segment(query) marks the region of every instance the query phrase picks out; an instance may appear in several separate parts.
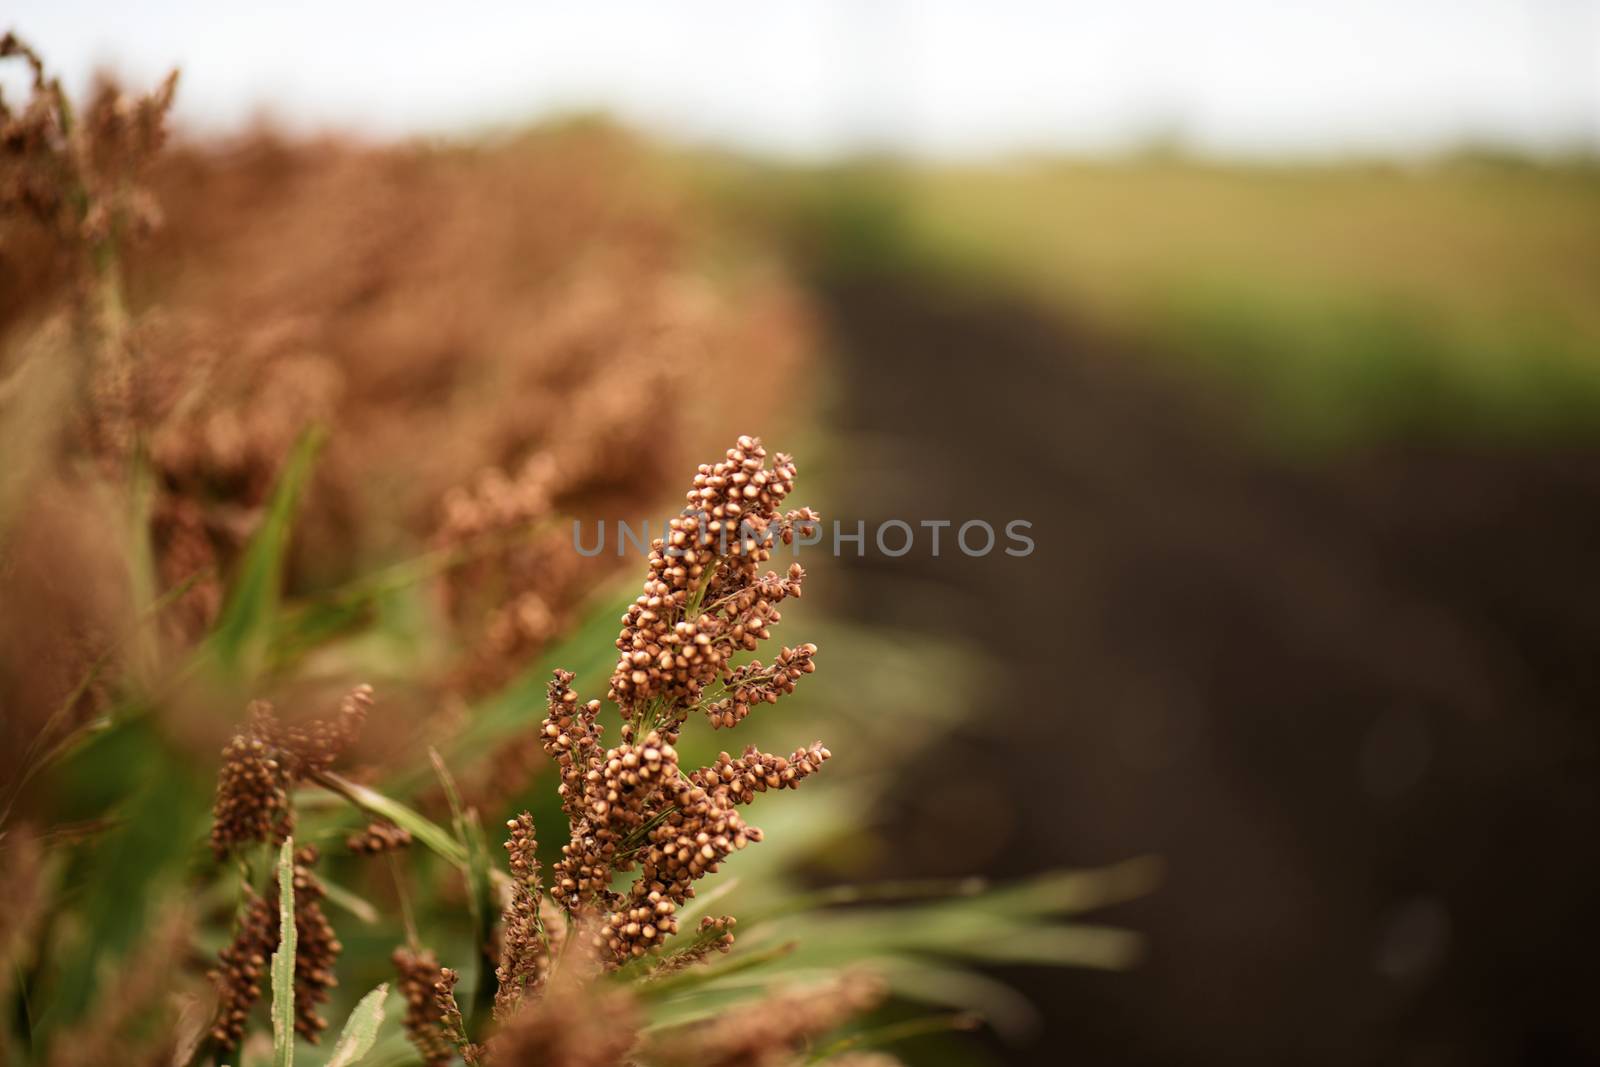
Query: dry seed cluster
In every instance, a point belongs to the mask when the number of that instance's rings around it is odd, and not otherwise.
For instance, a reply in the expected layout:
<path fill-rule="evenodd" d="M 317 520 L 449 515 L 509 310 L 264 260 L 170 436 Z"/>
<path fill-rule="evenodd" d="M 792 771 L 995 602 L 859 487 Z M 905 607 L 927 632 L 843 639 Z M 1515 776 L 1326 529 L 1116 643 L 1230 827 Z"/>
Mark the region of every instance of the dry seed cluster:
<path fill-rule="evenodd" d="M 807 748 L 797 750 L 788 758 L 762 752 L 749 745 L 740 757 L 734 758 L 723 751 L 712 765 L 695 772 L 693 779 L 696 783 L 709 789 L 725 789 L 734 803 L 749 803 L 755 795 L 770 789 L 795 788 L 799 782 L 813 773 L 831 756 L 831 752 L 818 741 Z"/>
<path fill-rule="evenodd" d="M 544 996 L 523 1006 L 489 1042 L 487 1060 L 495 1067 L 516 1067 L 538 1065 L 545 1067 L 618 1067 L 626 1062 L 636 1042 L 641 1022 L 640 1013 L 626 989 L 597 983 L 581 983 L 564 975 L 563 980 L 553 983 Z"/>
<path fill-rule="evenodd" d="M 541 741 L 557 768 L 570 837 L 548 887 L 559 908 L 546 919 L 534 821 L 526 812 L 507 823 L 509 886 L 502 913 L 493 1035 L 485 1045 L 472 1041 L 455 998 L 456 973 L 427 952 L 408 946 L 393 954 L 406 1006 L 405 1031 L 426 1065 L 440 1067 L 459 1055 L 471 1067 L 617 1067 L 638 1058 L 660 1067 L 789 1067 L 810 1040 L 877 1001 L 877 986 L 856 978 L 808 991 L 786 993 L 697 1026 L 644 1036 L 629 987 L 595 982 L 596 975 L 642 960 L 644 981 L 675 974 L 733 946 L 732 916 L 703 917 L 691 942 L 673 954 L 664 950 L 698 881 L 762 834 L 739 814 L 760 792 L 796 787 L 831 757 L 820 741 L 783 757 L 749 746 L 737 758 L 724 751 L 709 766 L 685 770 L 674 742 L 692 712 L 705 712 L 714 726 L 736 726 L 755 705 L 775 702 L 814 668 L 815 645 L 783 649 L 771 664 L 730 662 L 768 637 L 782 600 L 800 595 L 804 572 L 796 563 L 783 575 L 761 571 L 774 539 L 792 539 L 816 513 L 779 510 L 794 483 L 795 465 L 783 455 L 769 471 L 759 440 L 742 437 L 723 462 L 700 467 L 690 497 L 704 512 L 654 545 L 644 593 L 625 615 L 609 694 L 624 718 L 616 745 L 606 746 L 598 720 L 602 702 L 578 697 L 571 672 L 557 671 L 548 689 Z M 276 837 L 288 818 L 287 791 L 299 777 L 325 770 L 354 738 L 372 698 L 364 687 L 350 694 L 336 719 L 297 729 L 283 727 L 263 705 L 225 754 L 217 807 L 219 854 L 239 843 Z M 321 888 L 309 870 L 315 852 L 302 852 L 294 872 L 303 961 L 297 957 L 296 1027 L 312 1038 L 323 1027 L 314 1006 L 326 997 L 339 945 L 320 910 Z M 237 1042 L 278 933 L 271 899 L 253 897 L 237 939 L 222 955 L 224 1012 L 217 1025 L 218 1043 Z M 396 846 L 405 833 L 380 820 L 350 840 L 355 851 L 377 852 Z M 617 874 L 637 871 L 625 893 L 611 888 Z"/>
<path fill-rule="evenodd" d="M 427 1067 L 444 1067 L 452 1061 L 455 1051 L 443 1028 L 435 988 L 442 979 L 441 966 L 432 950 L 417 951 L 403 945 L 394 951 L 392 959 L 398 978 L 399 990 L 405 1002 L 403 1026 L 408 1038 Z"/>
<path fill-rule="evenodd" d="M 443 517 L 434 542 L 464 558 L 445 575 L 442 591 L 446 612 L 468 632 L 472 645 L 451 676 L 451 685 L 470 693 L 485 692 L 504 682 L 570 621 L 571 611 L 614 562 L 570 551 L 567 524 L 553 521 L 560 512 L 557 504 L 595 485 L 643 485 L 661 472 L 640 457 L 660 452 L 647 437 L 659 431 L 659 422 L 646 417 L 659 410 L 663 393 L 683 371 L 652 365 L 599 368 L 583 402 L 584 419 L 550 439 L 512 474 L 498 468 L 481 471 L 468 485 L 455 487 L 444 496 Z"/>
<path fill-rule="evenodd" d="M 58 79 L 48 77 L 39 56 L 10 31 L 0 38 L 0 59 L 17 57 L 27 65 L 32 83 L 29 100 L 20 111 L 14 111 L 0 98 L 0 210 L 25 212 L 69 241 L 100 242 L 112 236 L 113 229 L 150 228 L 160 219 L 149 194 L 136 181 L 167 139 L 166 118 L 176 90 L 177 72 L 170 74 L 156 91 L 143 97 L 129 97 L 103 78 L 94 86 L 87 110 L 74 121 Z"/>
<path fill-rule="evenodd" d="M 754 703 L 772 703 L 814 669 L 815 645 L 782 650 L 773 665 L 732 666 L 733 656 L 755 649 L 780 619 L 777 603 L 800 594 L 805 571 L 796 563 L 783 575 L 760 569 L 778 540 L 788 540 L 817 516 L 809 509 L 782 511 L 797 474 L 792 458 L 778 453 L 771 468 L 759 439 L 742 436 L 721 462 L 699 467 L 683 512 L 652 546 L 644 589 L 623 617 L 609 694 L 624 718 L 619 745 L 602 748 L 598 701 L 580 702 L 570 672 L 558 671 L 551 685 L 542 739 L 561 776 L 560 793 L 572 832 L 553 874 L 552 895 L 575 916 L 597 915 L 592 946 L 612 968 L 655 951 L 678 930 L 677 912 L 694 891 L 694 884 L 734 852 L 761 838 L 760 830 L 745 824 L 736 808 L 764 789 L 796 785 L 829 757 L 820 742 L 787 758 L 753 751 L 692 772 L 681 769 L 674 743 L 685 720 L 696 710 L 705 711 L 714 724 L 731 726 L 744 718 Z M 624 895 L 611 890 L 613 875 L 635 870 L 639 873 Z"/>
<path fill-rule="evenodd" d="M 757 569 L 771 557 L 774 540 L 811 512 L 784 513 L 780 507 L 793 488 L 797 468 L 789 456 L 778 453 L 770 470 L 759 438 L 741 437 L 722 461 L 699 467 L 683 513 L 669 521 L 666 536 L 653 542 L 644 590 L 625 615 L 617 643 L 619 658 L 610 683 L 610 695 L 630 723 L 650 716 L 652 701 L 667 705 L 663 725 L 674 732 L 688 711 L 699 704 L 703 690 L 724 674 L 730 656 L 755 649 L 780 617 L 775 604 L 799 593 L 803 571 L 794 566 L 787 581 Z"/>
<path fill-rule="evenodd" d="M 320 856 L 313 845 L 297 850 L 294 861 L 293 881 L 296 946 L 294 978 L 295 996 L 295 1029 L 314 1044 L 328 1024 L 320 1014 L 319 1006 L 327 1002 L 330 990 L 336 986 L 335 968 L 342 946 L 322 907 L 321 901 L 326 891 L 311 869 Z M 275 941 L 279 932 L 275 929 Z"/>
<path fill-rule="evenodd" d="M 218 860 L 242 848 L 265 842 L 282 843 L 294 830 L 294 817 L 288 794 L 299 779 L 327 770 L 356 741 L 372 705 L 372 688 L 361 684 L 345 695 L 334 718 L 296 727 L 284 724 L 276 716 L 271 705 L 258 700 L 250 706 L 246 727 L 232 738 L 222 752 L 210 842 Z"/>
<path fill-rule="evenodd" d="M 542 925 L 540 902 L 542 891 L 535 833 L 532 816 L 524 813 L 508 823 L 509 837 L 505 844 L 511 881 L 511 894 L 503 913 L 499 967 L 495 970 L 498 983 L 494 1008 L 496 1018 L 510 1017 L 526 995 L 540 992 L 548 968 L 549 955 Z"/>
<path fill-rule="evenodd" d="M 776 510 L 792 485 L 794 470 L 783 455 L 769 471 L 758 440 L 742 438 L 725 461 L 702 469 L 689 503 L 705 514 L 707 534 L 674 529 L 666 555 L 682 561 L 657 567 L 666 578 L 627 644 L 613 688 L 629 719 L 619 746 L 599 752 L 598 729 L 579 747 L 574 818 L 597 820 L 588 847 L 608 872 L 644 868 L 630 896 L 594 889 L 593 901 L 611 906 L 584 935 L 609 953 L 608 963 L 640 952 L 675 927 L 674 906 L 693 893 L 692 882 L 760 832 L 743 826 L 732 807 L 775 777 L 788 785 L 783 760 L 759 754 L 745 773 L 684 778 L 671 743 L 690 710 L 704 710 L 718 725 L 733 725 L 809 671 L 810 649 L 783 651 L 776 667 L 729 670 L 730 659 L 769 637 L 777 602 L 800 593 L 802 573 L 756 575 L 773 535 L 789 540 L 812 514 Z M 189 415 L 168 419 L 218 362 L 196 359 L 193 345 L 165 346 L 181 358 L 156 361 L 163 331 L 146 323 L 102 323 L 87 424 L 90 452 L 109 464 L 146 439 L 160 487 L 151 518 L 160 575 L 169 585 L 198 577 L 182 621 L 190 637 L 220 609 L 218 571 L 247 537 L 267 487 L 310 412 L 329 413 L 338 390 L 339 368 L 323 358 L 236 359 L 285 389 L 249 388 L 240 406 L 217 410 L 209 403 L 188 407 Z M 0 39 L 0 57 L 20 56 L 31 67 L 34 95 L 26 110 L 16 114 L 0 102 L 0 208 L 19 208 L 61 235 L 78 257 L 107 248 L 114 238 L 152 227 L 158 220 L 153 201 L 136 180 L 165 139 L 165 118 L 173 96 L 174 78 L 144 99 L 126 96 L 103 84 L 75 122 L 35 55 L 10 34 Z M 212 842 L 220 858 L 246 845 L 283 839 L 294 827 L 289 793 L 302 780 L 325 771 L 353 740 L 371 697 L 354 694 L 337 718 L 304 729 L 280 724 L 264 704 L 224 754 Z M 614 1064 L 628 1056 L 639 1031 L 623 991 L 544 999 L 507 1025 L 504 1067 L 535 1060 L 556 1067 Z M 324 889 L 311 870 L 318 856 L 305 848 L 294 857 L 293 912 L 300 933 L 296 964 L 296 1029 L 312 1040 L 325 1025 L 316 1010 L 334 984 L 333 967 L 341 947 L 321 908 Z M 217 976 L 225 1007 L 217 1029 L 225 1043 L 238 1043 L 246 1011 L 259 996 L 265 961 L 281 932 L 271 897 L 249 896 L 236 941 L 223 951 Z M 583 589 L 578 579 L 553 580 L 546 571 L 492 614 L 484 636 L 492 657 L 505 662 L 559 630 L 564 590 Z M 483 1054 L 468 1041 L 454 996 L 455 973 L 415 954 L 396 962 L 411 972 L 407 1004 L 431 1002 L 437 1028 L 471 1065 Z M 507 914 L 511 945 L 547 940 L 537 923 L 539 889 L 530 819 L 513 826 L 509 846 L 515 883 Z M 670 406 L 662 403 L 668 376 L 693 381 L 690 361 L 664 358 L 660 346 L 636 346 L 645 367 L 684 365 L 675 375 L 625 374 L 640 399 L 618 420 L 659 438 L 661 426 L 636 416 Z M 603 302 L 591 318 L 605 323 L 640 323 L 650 334 L 674 338 L 667 356 L 693 347 L 694 333 L 639 314 L 618 314 Z M 686 964 L 731 943 L 731 918 L 702 921 L 701 938 L 680 956 Z M 402 847 L 408 835 L 397 827 L 376 822 L 351 843 L 359 852 Z M 585 445 L 605 455 L 587 468 L 602 485 L 621 436 L 597 433 Z M 674 307 L 697 303 L 677 278 L 665 278 Z M 728 691 L 712 706 L 703 706 L 703 689 L 720 681 Z M 549 508 L 549 497 L 513 502 L 512 512 Z M 596 381 L 598 396 L 617 395 L 617 382 Z M 599 404 L 572 404 L 587 417 Z M 639 286 L 611 285 L 631 298 Z M 213 496 L 224 505 L 213 509 L 198 502 Z M 520 973 L 511 951 L 501 964 Z M 573 932 L 591 917 L 574 913 Z"/>
<path fill-rule="evenodd" d="M 265 896 L 246 889 L 246 906 L 230 943 L 222 949 L 210 977 L 218 993 L 218 1007 L 210 1035 L 221 1050 L 236 1048 L 243 1035 L 250 1010 L 260 997 L 269 961 L 281 941 L 276 884 Z M 314 1043 L 327 1024 L 317 1009 L 328 1000 L 330 989 L 337 985 L 334 969 L 342 947 L 320 904 L 325 892 L 312 869 L 319 857 L 316 848 L 309 846 L 296 851 L 293 870 L 294 914 L 296 933 L 294 1004 L 296 1031 Z"/>
<path fill-rule="evenodd" d="M 729 695 L 707 706 L 707 715 L 714 727 L 731 728 L 748 716 L 752 706 L 761 703 L 775 704 L 780 697 L 793 692 L 799 679 L 815 670 L 813 658 L 817 650 L 814 644 L 807 643 L 797 648 L 783 647 L 771 667 L 764 667 L 758 659 L 734 670 L 727 675 L 725 684 Z"/>
<path fill-rule="evenodd" d="M 281 722 L 267 702 L 252 703 L 246 725 L 223 749 L 210 842 L 218 860 L 256 844 L 284 841 L 294 830 L 294 814 L 289 792 L 302 778 L 328 770 L 357 739 L 373 704 L 372 687 L 360 684 L 344 696 L 334 717 L 295 726 Z M 246 887 L 246 903 L 232 940 L 219 954 L 218 966 L 210 973 L 220 1001 L 209 1036 L 222 1051 L 238 1046 L 250 1010 L 259 998 L 267 964 L 278 943 L 280 932 L 275 884 L 264 897 Z M 316 847 L 306 846 L 295 852 L 293 876 L 296 931 L 295 1002 L 296 1030 L 313 1042 L 327 1025 L 318 1010 L 337 983 L 334 968 L 342 946 L 321 905 L 325 892 L 312 869 L 319 857 Z M 375 822 L 349 842 L 357 851 L 375 851 L 395 847 L 410 834 L 391 824 Z"/>
<path fill-rule="evenodd" d="M 218 1007 L 211 1031 L 212 1040 L 222 1049 L 236 1048 L 242 1039 L 250 1010 L 259 999 L 270 956 L 276 950 L 278 922 L 276 904 L 246 888 L 246 905 L 231 942 L 219 952 L 218 966 L 209 975 L 218 992 Z"/>
<path fill-rule="evenodd" d="M 346 840 L 346 846 L 350 851 L 364 855 L 375 855 L 407 849 L 412 843 L 413 837 L 410 831 L 386 820 L 377 820 L 370 823 L 360 832 L 350 835 Z"/>
<path fill-rule="evenodd" d="M 464 1019 L 455 995 L 455 988 L 459 980 L 459 974 L 451 968 L 445 967 L 440 969 L 440 976 L 433 988 L 434 1002 L 440 1021 L 440 1027 L 449 1041 L 459 1051 L 468 1067 L 480 1067 L 482 1053 L 481 1048 L 467 1039 Z"/>
<path fill-rule="evenodd" d="M 270 705 L 258 701 L 249 707 L 247 728 L 232 738 L 223 750 L 213 814 L 211 845 L 218 860 L 241 848 L 267 841 L 281 842 L 293 832 L 293 814 L 288 794 L 293 778 L 284 752 L 275 741 L 276 725 Z"/>
<path fill-rule="evenodd" d="M 679 779 L 668 793 L 662 821 L 648 832 L 648 844 L 639 861 L 640 873 L 623 902 L 609 914 L 598 932 L 597 943 L 605 959 L 614 964 L 645 955 L 677 931 L 676 910 L 693 894 L 693 882 L 716 870 L 730 854 L 762 839 L 760 829 L 745 825 L 728 795 Z"/>
<path fill-rule="evenodd" d="M 652 980 L 678 973 L 704 961 L 714 953 L 728 953 L 735 942 L 731 930 L 737 920 L 731 916 L 708 916 L 701 919 L 696 940 L 691 946 L 666 956 L 650 970 L 648 978 Z"/>

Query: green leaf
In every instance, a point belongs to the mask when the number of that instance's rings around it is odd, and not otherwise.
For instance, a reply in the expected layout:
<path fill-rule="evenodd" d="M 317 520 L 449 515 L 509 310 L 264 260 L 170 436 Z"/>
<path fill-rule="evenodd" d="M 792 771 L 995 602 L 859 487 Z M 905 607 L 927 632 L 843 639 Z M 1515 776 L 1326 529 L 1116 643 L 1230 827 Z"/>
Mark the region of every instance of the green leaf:
<path fill-rule="evenodd" d="M 185 595 L 201 576 L 198 571 L 170 588 L 141 612 L 128 631 L 90 663 L 73 688 L 56 706 L 29 744 L 22 757 L 20 771 L 0 812 L 0 827 L 7 822 L 12 807 L 24 788 L 35 775 L 71 753 L 91 738 L 113 727 L 118 720 L 136 717 L 136 708 L 117 708 L 121 715 L 104 714 L 72 727 L 63 729 L 63 725 L 70 722 L 83 697 L 100 678 L 106 667 L 114 661 L 117 650 L 158 619 L 162 611 Z"/>
<path fill-rule="evenodd" d="M 465 869 L 468 865 L 468 853 L 466 847 L 447 831 L 416 811 L 380 792 L 329 772 L 314 776 L 317 783 L 342 796 L 363 810 L 386 819 L 410 831 L 418 841 L 455 866 Z"/>
<path fill-rule="evenodd" d="M 129 492 L 128 509 L 129 579 L 134 602 L 141 614 L 160 600 L 158 571 L 151 536 L 151 519 L 154 505 L 156 476 L 142 442 L 132 458 L 128 481 Z M 133 647 L 128 652 L 136 677 L 153 678 L 158 658 L 158 643 L 153 633 L 136 626 L 129 636 Z"/>
<path fill-rule="evenodd" d="M 872 960 L 871 968 L 885 979 L 893 996 L 910 1001 L 977 1012 L 994 1029 L 1004 1037 L 1019 1040 L 1038 1024 L 1039 1012 L 1029 999 L 1007 984 L 982 973 L 929 956 L 907 955 Z"/>
<path fill-rule="evenodd" d="M 1114 905 L 1145 896 L 1158 887 L 1164 874 L 1163 864 L 1158 858 L 1146 856 L 1132 859 L 1101 868 L 1047 872 L 1016 885 L 998 888 L 984 895 L 981 902 L 986 908 L 1016 915 L 1057 915 L 1074 914 Z"/>
<path fill-rule="evenodd" d="M 817 1063 L 830 1060 L 847 1051 L 870 1048 L 881 1048 L 914 1038 L 934 1034 L 975 1029 L 980 1023 L 980 1019 L 968 1012 L 930 1016 L 915 1016 L 857 1032 L 840 1039 L 829 1046 L 813 1053 L 808 1062 Z"/>
<path fill-rule="evenodd" d="M 358 1004 L 349 1017 L 334 1048 L 326 1067 L 353 1067 L 371 1050 L 376 1042 L 377 1034 L 384 1017 L 384 1004 L 389 988 L 386 982 L 368 993 Z"/>
<path fill-rule="evenodd" d="M 39 1021 L 42 1031 L 73 1023 L 91 1003 L 100 980 L 148 933 L 153 907 L 179 889 L 195 840 L 204 836 L 212 783 L 196 776 L 192 764 L 176 758 L 172 745 L 162 743 L 149 729 L 137 726 L 127 730 L 100 732 L 55 769 L 50 790 L 64 800 L 55 817 L 81 820 L 86 833 L 60 853 L 69 863 L 62 875 L 75 890 L 61 899 L 80 938 L 61 954 L 57 990 Z"/>
<path fill-rule="evenodd" d="M 280 852 L 277 868 L 279 894 L 280 944 L 271 961 L 272 1013 L 274 1054 L 274 1067 L 292 1067 L 294 1055 L 294 978 L 296 947 L 296 932 L 294 914 L 294 847 L 292 837 L 285 841 Z"/>
<path fill-rule="evenodd" d="M 364 898 L 345 887 L 333 882 L 325 876 L 321 879 L 326 898 L 331 903 L 348 912 L 364 924 L 373 925 L 381 921 L 381 916 L 376 907 Z"/>
<path fill-rule="evenodd" d="M 642 999 L 660 999 L 676 995 L 684 991 L 710 984 L 733 975 L 756 969 L 791 955 L 796 951 L 797 941 L 788 941 L 757 951 L 751 952 L 692 968 L 640 986 L 635 990 Z"/>
<path fill-rule="evenodd" d="M 451 808 L 457 838 L 466 845 L 468 854 L 467 874 L 469 911 L 473 922 L 479 958 L 479 972 L 473 1004 L 473 1023 L 480 1026 L 493 1003 L 496 990 L 494 927 L 496 911 L 491 875 L 492 868 L 486 838 L 475 808 L 464 807 L 457 785 L 446 764 L 436 749 L 430 748 L 429 755 Z"/>
<path fill-rule="evenodd" d="M 250 675 L 262 667 L 281 600 L 283 567 L 296 508 L 303 493 L 324 435 L 314 428 L 303 433 L 285 465 L 271 499 L 265 520 L 252 538 L 230 587 L 229 597 L 207 644 L 223 666 Z"/>

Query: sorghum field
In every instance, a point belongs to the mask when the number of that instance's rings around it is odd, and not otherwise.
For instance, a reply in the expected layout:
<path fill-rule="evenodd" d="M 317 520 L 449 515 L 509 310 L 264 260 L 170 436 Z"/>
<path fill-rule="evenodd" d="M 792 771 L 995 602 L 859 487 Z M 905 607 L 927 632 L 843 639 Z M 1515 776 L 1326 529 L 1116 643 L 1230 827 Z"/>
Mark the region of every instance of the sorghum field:
<path fill-rule="evenodd" d="M 1136 935 L 1069 917 L 1150 887 L 1152 862 L 988 884 L 975 878 L 887 879 L 871 860 L 894 763 L 947 733 L 967 683 L 961 650 L 793 612 L 808 576 L 795 544 L 816 534 L 798 463 L 751 431 L 810 441 L 817 345 L 813 306 L 775 248 L 731 231 L 650 148 L 613 129 L 578 125 L 490 143 L 437 147 L 292 142 L 260 130 L 220 144 L 171 144 L 165 118 L 177 81 L 69 99 L 40 57 L 8 35 L 3 57 L 29 71 L 32 93 L 4 110 L 4 674 L 4 1058 L 13 1063 L 730 1064 L 890 1063 L 880 1048 L 917 1035 L 973 1030 L 987 1002 L 994 1026 L 1026 1027 L 1033 1009 L 975 967 L 1000 960 L 1117 968 L 1137 955 Z M 572 523 L 671 513 L 648 554 L 577 552 Z M 856 751 L 827 747 L 837 729 Z"/>
<path fill-rule="evenodd" d="M 1600 1054 L 1582 945 L 1591 942 L 1597 778 L 1594 548 L 1600 533 L 1600 181 L 1591 165 L 1461 157 L 1424 164 L 1255 167 L 1160 157 L 987 166 L 785 166 L 665 147 L 598 119 L 459 140 L 394 143 L 251 128 L 201 139 L 169 127 L 182 78 L 69 93 L 21 37 L 5 35 L 0 62 L 20 73 L 0 119 L 0 1064 L 780 1067 L 803 1064 L 1582 1062 Z M 969 553 L 955 527 L 1025 521 L 1030 552 Z M 903 553 L 872 534 L 898 521 L 915 534 Z"/>

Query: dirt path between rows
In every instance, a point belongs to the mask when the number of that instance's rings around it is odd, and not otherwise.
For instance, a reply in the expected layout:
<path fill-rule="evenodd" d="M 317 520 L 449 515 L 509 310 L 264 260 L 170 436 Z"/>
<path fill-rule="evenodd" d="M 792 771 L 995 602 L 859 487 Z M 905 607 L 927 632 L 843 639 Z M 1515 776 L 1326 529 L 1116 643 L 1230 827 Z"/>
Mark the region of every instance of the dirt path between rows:
<path fill-rule="evenodd" d="M 1001 875 L 1157 853 L 1169 863 L 1162 890 L 1109 916 L 1149 934 L 1150 958 L 1133 974 L 1012 972 L 1049 1010 L 1033 1045 L 1006 1054 L 1016 1064 L 1593 1062 L 1600 1054 L 1592 954 L 1600 928 L 1592 898 L 1600 873 L 1600 655 L 1600 446 L 1511 451 L 1480 447 L 1393 447 L 1314 466 L 1272 458 L 1247 442 L 1228 406 L 1158 379 L 1146 361 L 1105 338 L 1022 305 L 899 280 L 857 280 L 823 286 L 843 384 L 832 420 L 852 458 L 840 511 L 853 517 L 1031 519 L 1038 549 L 1030 558 L 869 557 L 852 565 L 848 610 L 866 621 L 914 625 L 977 642 L 996 665 L 964 736 L 922 761 L 901 804 L 899 874 L 986 870 Z"/>

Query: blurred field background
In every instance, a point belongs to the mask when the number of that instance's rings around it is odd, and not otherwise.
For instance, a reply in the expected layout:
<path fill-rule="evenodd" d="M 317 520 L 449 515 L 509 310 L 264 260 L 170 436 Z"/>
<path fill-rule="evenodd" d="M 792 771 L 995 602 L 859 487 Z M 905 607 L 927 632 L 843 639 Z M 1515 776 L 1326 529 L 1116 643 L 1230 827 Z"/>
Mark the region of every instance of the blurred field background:
<path fill-rule="evenodd" d="M 563 516 L 663 515 L 692 464 L 744 431 L 801 457 L 801 498 L 839 520 L 1028 518 L 1039 550 L 1027 559 L 877 552 L 808 561 L 813 583 L 782 638 L 821 644 L 817 685 L 769 725 L 773 747 L 827 738 L 839 783 L 755 813 L 773 839 L 743 857 L 742 907 L 776 916 L 804 889 L 896 879 L 1016 878 L 1157 857 L 1083 884 L 1054 882 L 994 917 L 792 919 L 824 963 L 872 926 L 903 1001 L 976 1009 L 994 1024 L 976 1034 L 926 1036 L 896 1048 L 908 1063 L 1584 1063 L 1600 1057 L 1590 966 L 1600 804 L 1595 544 L 1600 542 L 1600 177 L 1591 147 L 1454 144 L 1266 159 L 1174 139 L 1089 151 L 1019 148 L 976 162 L 868 150 L 827 163 L 677 143 L 600 118 L 417 141 L 263 129 L 183 134 L 150 171 L 164 225 L 128 254 L 128 302 L 174 367 L 207 367 L 172 439 L 208 441 L 209 460 L 172 455 L 163 489 L 185 505 L 162 531 L 205 531 L 207 592 L 183 589 L 177 635 L 237 619 L 227 608 L 306 426 L 327 430 L 283 544 L 282 597 L 251 624 L 261 660 L 204 691 L 154 699 L 144 677 L 120 696 L 141 709 L 23 794 L 16 812 L 76 847 L 62 881 L 111 932 L 56 928 L 66 1020 L 164 896 L 194 882 L 214 754 L 250 697 L 371 680 L 394 718 L 363 760 L 397 788 L 426 789 L 425 745 L 436 742 L 493 818 L 547 793 L 540 771 L 507 755 L 552 664 L 599 672 L 634 561 L 573 573 L 523 569 L 540 609 L 491 615 L 500 587 L 452 613 L 421 558 L 451 488 L 542 454 L 581 458 L 584 477 L 557 496 Z M 121 632 L 150 601 L 103 501 L 81 486 L 29 483 L 13 545 L 48 562 L 10 568 L 0 623 L 7 750 L 19 756 L 74 690 L 97 632 Z M 67 282 L 42 269 L 37 236 L 11 227 L 0 244 L 0 339 L 16 352 Z M 383 924 L 348 937 L 357 993 L 377 980 L 395 932 Z M 1094 905 L 1094 925 L 1044 935 L 1031 911 Z M 441 945 L 467 945 L 458 899 L 437 879 Z M 3 439 L 10 474 L 31 454 L 30 429 Z M 155 584 L 174 589 L 194 567 L 184 556 Z M 113 812 L 123 837 L 94 836 Z"/>
<path fill-rule="evenodd" d="M 799 202 L 833 206 L 833 221 L 856 239 L 851 257 L 908 254 L 960 285 L 1002 288 L 1104 327 L 1171 359 L 1171 370 L 1240 389 L 1279 444 L 1313 450 L 1432 431 L 1513 437 L 1582 431 L 1594 407 L 1596 169 L 1582 159 L 1541 161 L 1482 150 L 1402 162 L 1244 163 L 1193 155 L 1178 145 L 1156 145 L 1120 158 L 1025 158 L 986 165 L 865 166 L 807 181 L 791 179 Z"/>

